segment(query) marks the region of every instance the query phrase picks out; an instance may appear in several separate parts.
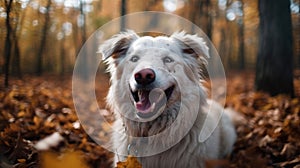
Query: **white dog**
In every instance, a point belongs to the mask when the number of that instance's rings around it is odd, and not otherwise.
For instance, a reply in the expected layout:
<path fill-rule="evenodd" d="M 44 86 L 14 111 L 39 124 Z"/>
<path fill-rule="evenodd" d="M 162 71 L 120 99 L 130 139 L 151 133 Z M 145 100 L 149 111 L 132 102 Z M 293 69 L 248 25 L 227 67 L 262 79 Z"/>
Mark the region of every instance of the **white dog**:
<path fill-rule="evenodd" d="M 223 108 L 216 103 L 206 99 L 205 90 L 201 84 L 201 67 L 206 64 L 206 59 L 209 55 L 208 48 L 202 38 L 195 35 L 190 35 L 183 32 L 178 32 L 173 34 L 169 37 L 164 36 L 152 37 L 147 36 L 141 37 L 132 31 L 127 31 L 116 35 L 103 43 L 100 47 L 100 51 L 109 66 L 108 69 L 111 75 L 111 86 L 107 98 L 107 102 L 111 109 L 116 115 L 116 120 L 114 124 L 115 132 L 113 136 L 113 142 L 114 148 L 118 154 L 115 157 L 115 163 L 126 158 L 122 155 L 132 154 L 136 156 L 143 156 L 138 158 L 143 167 L 204 167 L 206 159 L 219 159 L 229 154 L 232 150 L 236 137 L 235 130 L 230 118 L 225 113 L 221 115 Z"/>

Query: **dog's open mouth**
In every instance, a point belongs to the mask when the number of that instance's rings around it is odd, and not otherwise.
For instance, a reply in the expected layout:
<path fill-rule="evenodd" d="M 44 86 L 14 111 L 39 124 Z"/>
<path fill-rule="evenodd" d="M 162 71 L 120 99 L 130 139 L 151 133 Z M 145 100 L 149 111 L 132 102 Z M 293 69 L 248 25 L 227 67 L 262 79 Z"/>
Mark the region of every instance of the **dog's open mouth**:
<path fill-rule="evenodd" d="M 134 104 L 137 111 L 137 115 L 142 118 L 148 118 L 154 116 L 160 109 L 164 107 L 171 96 L 173 92 L 175 86 L 174 85 L 164 90 L 158 88 L 150 89 L 152 90 L 146 89 L 139 89 L 135 91 L 131 91 L 134 100 Z"/>

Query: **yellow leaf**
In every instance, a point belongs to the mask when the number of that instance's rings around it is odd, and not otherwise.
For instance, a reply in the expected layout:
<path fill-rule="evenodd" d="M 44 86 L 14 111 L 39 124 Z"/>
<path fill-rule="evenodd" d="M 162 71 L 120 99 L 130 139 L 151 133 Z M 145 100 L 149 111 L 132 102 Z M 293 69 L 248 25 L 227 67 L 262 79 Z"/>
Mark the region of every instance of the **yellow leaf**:
<path fill-rule="evenodd" d="M 41 119 L 36 116 L 34 116 L 33 120 L 36 126 L 39 127 L 41 122 Z"/>
<path fill-rule="evenodd" d="M 265 105 L 261 108 L 262 111 L 266 111 L 271 109 L 273 106 L 270 102 L 269 104 Z"/>
<path fill-rule="evenodd" d="M 128 156 L 128 158 L 123 162 L 118 162 L 117 164 L 117 168 L 142 168 L 142 165 L 138 162 L 137 158 L 132 156 Z"/>
<path fill-rule="evenodd" d="M 292 99 L 291 103 L 292 105 L 296 105 L 299 104 L 299 99 L 297 98 L 293 98 L 295 99 Z"/>
<path fill-rule="evenodd" d="M 25 115 L 25 111 L 21 111 L 18 113 L 18 117 L 24 117 Z"/>
<path fill-rule="evenodd" d="M 74 168 L 88 168 L 88 167 L 83 160 L 80 153 L 78 152 L 67 152 L 61 155 L 56 154 L 51 152 L 46 152 L 41 154 L 41 167 L 44 168 L 69 168 L 67 167 Z"/>
<path fill-rule="evenodd" d="M 25 163 L 26 161 L 26 159 L 18 159 L 16 160 L 20 163 Z"/>

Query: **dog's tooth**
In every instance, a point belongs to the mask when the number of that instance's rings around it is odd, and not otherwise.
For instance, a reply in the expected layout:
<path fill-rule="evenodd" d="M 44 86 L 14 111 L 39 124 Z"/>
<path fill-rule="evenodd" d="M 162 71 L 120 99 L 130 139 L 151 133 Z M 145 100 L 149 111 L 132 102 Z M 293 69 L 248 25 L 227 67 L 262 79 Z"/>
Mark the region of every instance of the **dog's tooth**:
<path fill-rule="evenodd" d="M 152 105 L 151 106 L 150 112 L 151 110 L 153 112 L 155 108 L 156 103 L 154 101 Z"/>
<path fill-rule="evenodd" d="M 160 97 L 156 100 L 160 101 L 163 97 L 165 95 L 163 91 L 159 96 Z"/>
<path fill-rule="evenodd" d="M 142 91 L 140 90 L 139 89 L 138 94 L 139 99 L 141 102 L 142 96 Z"/>

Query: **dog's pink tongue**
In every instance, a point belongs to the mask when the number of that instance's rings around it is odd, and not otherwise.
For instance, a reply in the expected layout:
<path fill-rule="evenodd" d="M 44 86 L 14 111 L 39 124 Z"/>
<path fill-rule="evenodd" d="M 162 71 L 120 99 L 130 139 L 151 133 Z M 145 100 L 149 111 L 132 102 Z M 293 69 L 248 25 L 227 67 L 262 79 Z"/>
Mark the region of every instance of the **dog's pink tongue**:
<path fill-rule="evenodd" d="M 147 113 L 152 111 L 150 109 L 151 105 L 151 102 L 149 100 L 149 92 L 147 91 L 142 91 L 140 96 L 140 100 L 136 103 L 136 108 L 139 112 L 143 113 Z"/>

